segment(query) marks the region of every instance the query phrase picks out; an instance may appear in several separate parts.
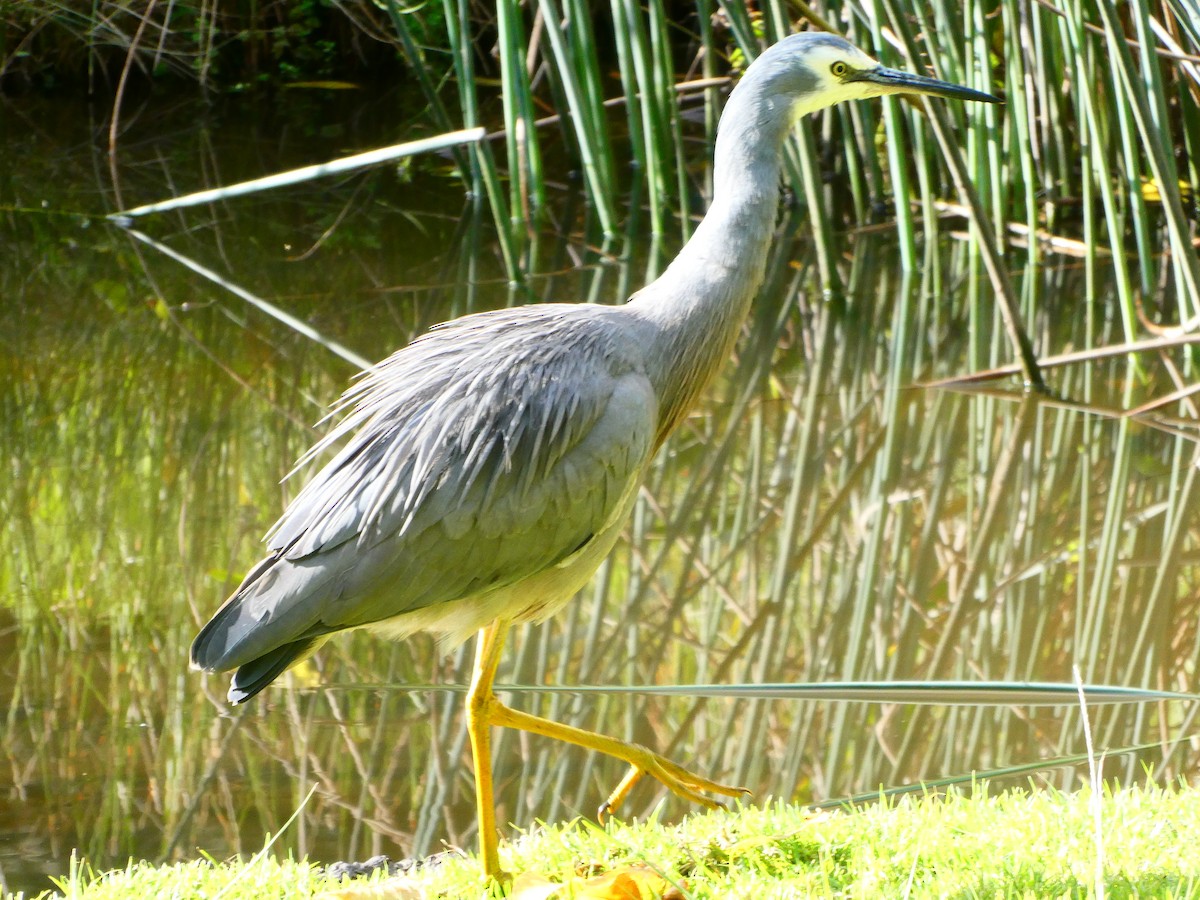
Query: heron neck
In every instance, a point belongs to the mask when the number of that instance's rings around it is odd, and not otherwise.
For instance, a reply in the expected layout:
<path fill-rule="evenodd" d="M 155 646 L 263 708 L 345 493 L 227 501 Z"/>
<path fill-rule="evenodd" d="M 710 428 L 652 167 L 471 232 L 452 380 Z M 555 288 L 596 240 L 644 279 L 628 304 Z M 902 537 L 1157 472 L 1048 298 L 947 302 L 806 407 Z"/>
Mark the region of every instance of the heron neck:
<path fill-rule="evenodd" d="M 731 96 L 719 126 L 714 165 L 714 196 L 709 210 L 686 245 L 659 278 L 634 296 L 629 305 L 654 323 L 659 338 L 647 365 L 660 399 L 660 443 L 682 418 L 728 357 L 763 278 L 777 212 L 782 149 L 794 117 L 774 108 L 745 79 Z"/>

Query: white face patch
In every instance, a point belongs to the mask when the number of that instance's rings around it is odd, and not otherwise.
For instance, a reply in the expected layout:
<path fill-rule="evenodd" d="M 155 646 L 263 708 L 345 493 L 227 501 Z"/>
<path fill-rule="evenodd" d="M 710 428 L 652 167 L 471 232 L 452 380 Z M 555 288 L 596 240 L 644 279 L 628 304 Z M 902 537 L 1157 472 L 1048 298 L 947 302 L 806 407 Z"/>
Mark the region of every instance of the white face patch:
<path fill-rule="evenodd" d="M 819 79 L 820 89 L 795 104 L 794 117 L 798 118 L 820 109 L 845 101 L 877 96 L 880 92 L 868 82 L 858 81 L 845 81 L 840 66 L 844 66 L 848 72 L 860 72 L 878 67 L 880 63 L 856 48 L 821 45 L 813 47 L 805 56 L 804 64 Z"/>

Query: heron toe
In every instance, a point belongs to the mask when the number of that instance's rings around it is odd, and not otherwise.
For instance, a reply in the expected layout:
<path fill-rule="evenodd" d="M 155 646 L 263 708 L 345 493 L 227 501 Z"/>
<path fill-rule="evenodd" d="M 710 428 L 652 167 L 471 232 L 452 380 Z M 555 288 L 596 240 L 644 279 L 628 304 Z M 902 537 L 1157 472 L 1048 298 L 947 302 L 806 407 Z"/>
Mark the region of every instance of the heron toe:
<path fill-rule="evenodd" d="M 631 751 L 642 755 L 638 762 L 630 762 L 630 770 L 597 811 L 597 819 L 602 822 L 609 816 L 614 816 L 636 784 L 646 775 L 653 777 L 682 799 L 710 808 L 719 808 L 723 805 L 706 794 L 719 794 L 731 797 L 747 796 L 752 793 L 748 788 L 723 784 L 699 775 L 640 745 L 628 744 Z"/>

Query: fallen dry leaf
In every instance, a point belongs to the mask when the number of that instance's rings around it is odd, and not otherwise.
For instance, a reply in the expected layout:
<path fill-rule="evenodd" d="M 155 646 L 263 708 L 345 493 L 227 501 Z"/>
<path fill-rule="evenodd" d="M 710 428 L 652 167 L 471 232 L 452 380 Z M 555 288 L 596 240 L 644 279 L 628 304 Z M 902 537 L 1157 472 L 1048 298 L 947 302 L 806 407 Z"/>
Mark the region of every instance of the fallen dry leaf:
<path fill-rule="evenodd" d="M 645 867 L 626 867 L 582 882 L 580 890 L 571 896 L 576 900 L 682 900 L 682 895 L 676 887 L 652 869 Z"/>
<path fill-rule="evenodd" d="M 426 900 L 429 896 L 422 885 L 409 877 L 402 876 L 387 879 L 374 883 L 347 883 L 345 887 L 327 891 L 317 895 L 316 900 Z"/>
<path fill-rule="evenodd" d="M 551 881 L 544 876 L 533 873 L 522 873 L 514 879 L 508 896 L 510 900 L 549 900 L 558 896 L 558 892 L 565 887 L 563 883 Z"/>
<path fill-rule="evenodd" d="M 535 873 L 524 873 L 515 879 L 508 900 L 684 900 L 680 890 L 650 867 L 629 866 L 590 878 L 571 878 L 563 882 L 555 882 Z"/>

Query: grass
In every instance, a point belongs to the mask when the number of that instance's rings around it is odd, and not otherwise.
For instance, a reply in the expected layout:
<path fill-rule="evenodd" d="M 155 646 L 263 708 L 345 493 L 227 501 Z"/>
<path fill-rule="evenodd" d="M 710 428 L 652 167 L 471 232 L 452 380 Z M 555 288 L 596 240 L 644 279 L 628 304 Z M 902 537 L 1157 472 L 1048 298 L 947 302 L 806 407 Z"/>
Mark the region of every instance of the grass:
<path fill-rule="evenodd" d="M 603 828 L 584 821 L 538 828 L 501 847 L 502 865 L 527 884 L 537 874 L 555 881 L 646 865 L 679 887 L 683 897 L 1094 897 L 1200 897 L 1200 792 L 1196 788 L 1139 786 L 1105 792 L 1101 806 L 1103 836 L 1097 841 L 1088 792 L 1010 791 L 991 797 L 982 787 L 967 795 L 929 796 L 818 814 L 783 802 L 696 814 L 675 825 L 613 823 Z M 59 886 L 68 897 L 123 898 L 182 896 L 257 898 L 318 895 L 332 887 L 313 864 L 257 857 L 248 864 L 203 861 L 165 866 L 138 864 L 100 875 L 79 863 Z M 410 877 L 407 885 L 421 897 L 479 897 L 478 863 L 466 856 Z"/>

